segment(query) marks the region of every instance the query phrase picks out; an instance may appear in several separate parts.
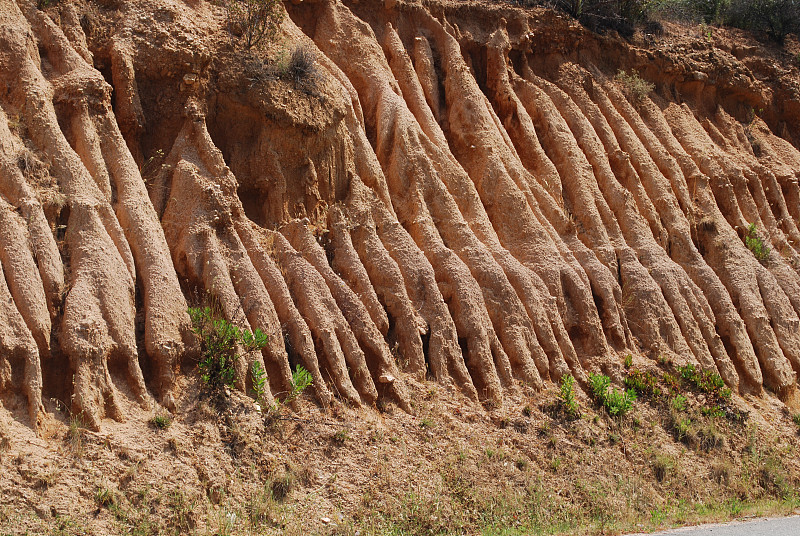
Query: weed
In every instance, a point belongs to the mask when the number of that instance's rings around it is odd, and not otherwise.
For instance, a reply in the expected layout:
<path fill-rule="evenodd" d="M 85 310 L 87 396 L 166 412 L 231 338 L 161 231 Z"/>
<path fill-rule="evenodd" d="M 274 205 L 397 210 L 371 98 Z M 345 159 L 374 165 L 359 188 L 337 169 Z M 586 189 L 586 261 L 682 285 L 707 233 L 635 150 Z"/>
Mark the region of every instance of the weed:
<path fill-rule="evenodd" d="M 313 384 L 313 379 L 310 373 L 299 364 L 292 374 L 292 389 L 288 397 L 283 401 L 286 403 L 293 401 L 306 389 Z"/>
<path fill-rule="evenodd" d="M 225 386 L 233 387 L 236 380 L 235 362 L 239 359 L 238 350 L 239 345 L 249 352 L 263 348 L 267 343 L 267 335 L 257 328 L 254 333 L 240 328 L 222 318 L 210 307 L 197 308 L 193 307 L 188 310 L 193 326 L 193 330 L 200 339 L 201 347 L 201 358 L 198 366 L 204 383 L 213 389 L 219 391 Z"/>
<path fill-rule="evenodd" d="M 685 396 L 678 394 L 671 400 L 671 407 L 677 411 L 682 412 L 686 411 L 687 404 L 687 400 Z"/>
<path fill-rule="evenodd" d="M 598 374 L 590 374 L 589 379 L 593 398 L 602 406 L 605 408 L 612 417 L 621 417 L 631 410 L 636 399 L 636 392 L 631 389 L 625 391 L 610 387 L 610 377 Z"/>
<path fill-rule="evenodd" d="M 578 404 L 575 398 L 575 392 L 574 387 L 575 381 L 573 375 L 567 375 L 562 377 L 560 387 L 560 395 L 561 403 L 569 420 L 574 420 L 580 418 L 581 414 Z"/>
<path fill-rule="evenodd" d="M 69 428 L 67 434 L 67 440 L 71 451 L 75 454 L 79 455 L 83 453 L 84 446 L 83 439 L 83 434 L 82 430 L 85 426 L 82 413 L 70 414 L 69 423 Z"/>
<path fill-rule="evenodd" d="M 553 473 L 557 473 L 562 463 L 561 459 L 558 457 L 556 457 L 551 460 L 550 468 Z"/>
<path fill-rule="evenodd" d="M 175 529 L 177 533 L 184 534 L 190 533 L 194 524 L 193 517 L 194 510 L 196 506 L 196 499 L 188 500 L 182 491 L 174 490 L 169 493 L 167 497 L 167 505 L 172 512 L 169 523 Z"/>
<path fill-rule="evenodd" d="M 629 74 L 623 70 L 619 70 L 615 78 L 620 83 L 628 97 L 635 102 L 643 101 L 655 88 L 655 85 L 643 79 L 637 72 L 632 70 Z"/>
<path fill-rule="evenodd" d="M 798 428 L 798 432 L 800 432 L 800 413 L 793 415 L 792 419 L 794 423 Z"/>
<path fill-rule="evenodd" d="M 275 508 L 275 499 L 274 499 L 271 485 L 266 485 L 250 496 L 245 506 L 246 511 L 250 522 L 251 528 L 258 529 L 270 521 Z"/>
<path fill-rule="evenodd" d="M 169 428 L 172 423 L 172 418 L 167 414 L 157 414 L 151 418 L 149 422 L 151 426 L 157 429 L 162 430 Z"/>
<path fill-rule="evenodd" d="M 421 420 L 419 424 L 420 428 L 425 429 L 430 429 L 434 427 L 435 425 L 434 421 L 431 418 L 427 417 Z"/>
<path fill-rule="evenodd" d="M 652 464 L 654 475 L 659 482 L 663 482 L 675 467 L 676 462 L 673 457 L 668 455 L 658 454 L 653 461 Z"/>
<path fill-rule="evenodd" d="M 275 501 L 283 501 L 294 487 L 295 477 L 291 471 L 287 471 L 282 474 L 271 481 L 270 486 L 272 496 Z"/>
<path fill-rule="evenodd" d="M 95 499 L 98 505 L 102 507 L 110 508 L 118 505 L 119 500 L 116 492 L 108 488 L 100 487 L 97 491 L 95 495 Z"/>
<path fill-rule="evenodd" d="M 625 369 L 630 369 L 633 365 L 633 359 L 631 354 L 628 354 L 624 359 L 623 365 Z"/>
<path fill-rule="evenodd" d="M 763 240 L 757 233 L 757 227 L 755 222 L 749 225 L 745 239 L 745 244 L 759 262 L 763 265 L 767 265 L 769 260 L 770 253 L 770 249 Z"/>
<path fill-rule="evenodd" d="M 526 405 L 522 408 L 522 412 L 523 416 L 527 417 L 531 417 L 531 416 L 533 412 L 532 408 L 530 405 Z"/>
<path fill-rule="evenodd" d="M 673 417 L 673 432 L 676 440 L 686 442 L 693 433 L 691 418 L 685 417 Z"/>
<path fill-rule="evenodd" d="M 729 485 L 732 472 L 732 468 L 729 462 L 722 460 L 713 461 L 711 468 L 711 476 L 714 481 L 720 484 Z"/>
<path fill-rule="evenodd" d="M 335 433 L 332 437 L 332 440 L 337 443 L 342 444 L 346 443 L 350 439 L 349 430 L 346 428 L 342 428 Z"/>

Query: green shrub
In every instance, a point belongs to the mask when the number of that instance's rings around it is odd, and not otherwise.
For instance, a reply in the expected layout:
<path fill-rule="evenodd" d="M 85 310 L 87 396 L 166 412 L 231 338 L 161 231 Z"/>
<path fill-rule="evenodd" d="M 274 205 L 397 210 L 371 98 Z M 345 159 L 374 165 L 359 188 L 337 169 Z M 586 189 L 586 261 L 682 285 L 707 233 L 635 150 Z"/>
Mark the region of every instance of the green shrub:
<path fill-rule="evenodd" d="M 244 40 L 244 47 L 248 49 L 259 46 L 273 39 L 277 33 L 284 17 L 284 9 L 281 0 L 226 0 L 224 4 L 227 10 L 227 17 L 229 30 L 236 35 L 241 35 Z"/>
<path fill-rule="evenodd" d="M 789 33 L 800 34 L 800 0 L 730 0 L 724 12 L 724 22 L 729 25 L 752 31 L 764 32 L 772 39 L 781 43 Z"/>
<path fill-rule="evenodd" d="M 793 419 L 794 424 L 798 427 L 798 431 L 800 432 L 800 413 L 793 415 L 792 419 Z"/>
<path fill-rule="evenodd" d="M 630 388 L 627 391 L 619 390 L 610 386 L 610 377 L 598 374 L 590 374 L 589 379 L 593 398 L 602 406 L 606 409 L 611 416 L 622 416 L 632 409 L 633 403 L 636 399 L 636 392 Z"/>
<path fill-rule="evenodd" d="M 267 377 L 263 367 L 260 362 L 254 361 L 251 366 L 251 376 L 253 388 L 258 402 L 263 404 L 269 402 L 266 400 L 266 383 Z"/>
<path fill-rule="evenodd" d="M 658 378 L 653 374 L 649 372 L 643 372 L 637 369 L 631 369 L 624 381 L 626 387 L 635 391 L 637 395 L 655 399 L 659 399 L 663 394 L 662 388 L 658 385 Z"/>
<path fill-rule="evenodd" d="M 255 351 L 267 345 L 267 336 L 261 330 L 257 329 L 253 332 L 241 329 L 215 314 L 211 307 L 197 308 L 193 307 L 188 310 L 193 326 L 193 330 L 200 340 L 201 350 L 200 361 L 198 365 L 203 382 L 213 389 L 220 389 L 225 386 L 233 387 L 236 381 L 235 363 L 240 357 L 237 352 L 240 344 L 246 352 Z"/>
<path fill-rule="evenodd" d="M 751 223 L 748 227 L 747 233 L 745 237 L 745 243 L 748 248 L 762 265 L 766 265 L 768 263 L 770 252 L 770 248 L 766 245 L 762 239 L 757 233 L 757 228 L 755 223 Z"/>
<path fill-rule="evenodd" d="M 566 375 L 561 378 L 560 391 L 561 402 L 568 418 L 572 420 L 580 417 L 580 410 L 577 402 L 575 398 L 575 392 L 574 387 L 575 381 L 572 375 Z"/>
<path fill-rule="evenodd" d="M 688 364 L 678 369 L 682 379 L 700 391 L 708 395 L 716 400 L 729 400 L 732 394 L 730 389 L 726 387 L 724 382 L 719 374 L 711 371 L 705 370 L 692 364 Z"/>
<path fill-rule="evenodd" d="M 597 32 L 602 32 L 606 30 L 614 30 L 624 37 L 630 37 L 633 33 L 635 24 L 644 21 L 647 17 L 648 0 L 539 0 L 539 3 L 555 7 L 567 13 L 591 30 Z"/>

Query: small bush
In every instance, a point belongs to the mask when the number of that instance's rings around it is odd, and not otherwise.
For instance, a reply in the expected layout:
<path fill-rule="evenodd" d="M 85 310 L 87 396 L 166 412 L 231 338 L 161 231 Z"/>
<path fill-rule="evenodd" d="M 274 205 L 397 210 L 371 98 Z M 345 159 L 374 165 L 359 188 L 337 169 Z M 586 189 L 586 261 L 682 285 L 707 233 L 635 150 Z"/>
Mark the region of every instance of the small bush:
<path fill-rule="evenodd" d="M 632 409 L 633 403 L 636 399 L 636 392 L 630 388 L 627 391 L 619 390 L 610 387 L 610 379 L 607 375 L 591 374 L 589 376 L 592 393 L 593 398 L 602 406 L 606 409 L 611 416 L 622 416 Z"/>
<path fill-rule="evenodd" d="M 794 424 L 798 427 L 798 432 L 800 432 L 800 413 L 793 415 L 792 419 L 793 419 Z"/>
<path fill-rule="evenodd" d="M 274 38 L 284 18 L 284 9 L 281 0 L 227 0 L 225 4 L 227 11 L 228 27 L 233 34 L 242 36 L 244 40 L 244 47 L 248 49 L 258 47 Z"/>
<path fill-rule="evenodd" d="M 623 365 L 625 369 L 630 369 L 633 365 L 633 359 L 631 354 L 628 354 L 624 359 Z"/>
<path fill-rule="evenodd" d="M 239 359 L 238 350 L 240 344 L 246 352 L 254 351 L 263 348 L 267 343 L 267 336 L 262 331 L 257 329 L 253 332 L 242 329 L 221 318 L 209 307 L 197 308 L 193 307 L 188 310 L 193 326 L 193 330 L 200 340 L 201 348 L 201 356 L 199 364 L 199 368 L 203 382 L 213 389 L 218 390 L 225 386 L 233 387 L 236 380 L 235 362 Z"/>
<path fill-rule="evenodd" d="M 635 71 L 631 70 L 630 73 L 620 69 L 615 78 L 629 98 L 634 102 L 638 102 L 643 100 L 655 89 L 655 85 L 645 80 Z"/>
<path fill-rule="evenodd" d="M 751 223 L 748 227 L 748 231 L 745 237 L 745 243 L 748 248 L 762 265 L 766 265 L 768 262 L 770 254 L 770 249 L 763 240 L 757 233 L 757 228 L 755 223 Z"/>
<path fill-rule="evenodd" d="M 575 381 L 572 375 L 567 375 L 562 377 L 560 387 L 560 394 L 561 402 L 568 419 L 573 420 L 580 417 L 580 410 L 577 402 L 575 398 L 575 392 L 574 387 Z"/>
<path fill-rule="evenodd" d="M 320 75 L 317 66 L 315 54 L 308 48 L 302 45 L 299 45 L 294 48 L 289 61 L 287 69 L 287 73 L 294 82 L 297 87 L 308 93 L 313 93 L 316 89 L 317 83 Z"/>
<path fill-rule="evenodd" d="M 800 34 L 800 1 L 796 0 L 730 0 L 724 12 L 724 22 L 733 26 L 752 31 L 764 32 L 772 39 L 779 42 L 783 42 L 786 36 L 791 33 Z"/>
<path fill-rule="evenodd" d="M 266 393 L 267 387 L 266 383 L 267 379 L 264 369 L 260 362 L 254 361 L 251 366 L 251 377 L 253 389 L 256 396 L 256 400 L 263 405 L 268 402 L 266 399 Z"/>
<path fill-rule="evenodd" d="M 606 30 L 614 30 L 624 37 L 629 37 L 633 34 L 635 24 L 647 20 L 647 0 L 540 0 L 540 3 L 554 7 L 567 13 L 576 19 L 583 25 L 595 32 L 602 32 Z"/>

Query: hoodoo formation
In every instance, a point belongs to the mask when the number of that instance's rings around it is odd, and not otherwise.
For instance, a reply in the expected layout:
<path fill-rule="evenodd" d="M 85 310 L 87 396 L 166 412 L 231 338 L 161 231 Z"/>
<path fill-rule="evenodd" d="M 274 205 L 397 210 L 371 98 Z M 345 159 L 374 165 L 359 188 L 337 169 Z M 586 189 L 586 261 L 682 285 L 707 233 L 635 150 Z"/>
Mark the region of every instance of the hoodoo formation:
<path fill-rule="evenodd" d="M 151 1 L 57 4 L 43 11 L 32 2 L 3 0 L 0 11 L 0 389 L 9 412 L 25 403 L 31 428 L 44 418 L 43 396 L 61 396 L 98 431 L 104 418 L 125 419 L 119 397 L 174 410 L 174 387 L 179 365 L 197 352 L 186 305 L 199 296 L 212 296 L 230 323 L 267 333 L 270 343 L 237 364 L 242 389 L 253 362 L 264 363 L 270 393 L 285 393 L 298 363 L 311 372 L 317 400 L 325 407 L 335 399 L 368 406 L 383 398 L 409 410 L 408 382 L 429 376 L 492 408 L 501 407 L 507 393 L 535 389 L 571 373 L 584 387 L 589 372 L 613 373 L 623 353 L 696 364 L 718 373 L 735 392 L 757 394 L 765 387 L 796 406 L 800 350 L 800 150 L 800 96 L 796 68 L 770 72 L 746 53 L 703 42 L 684 52 L 642 48 L 587 31 L 554 12 L 475 3 L 302 1 L 289 4 L 279 37 L 311 57 L 314 78 L 302 84 L 287 82 L 256 53 L 233 49 L 221 9 L 205 2 Z M 620 70 L 639 74 L 655 86 L 648 94 L 631 94 L 615 77 Z M 757 259 L 744 242 L 751 232 L 769 246 L 768 258 Z"/>

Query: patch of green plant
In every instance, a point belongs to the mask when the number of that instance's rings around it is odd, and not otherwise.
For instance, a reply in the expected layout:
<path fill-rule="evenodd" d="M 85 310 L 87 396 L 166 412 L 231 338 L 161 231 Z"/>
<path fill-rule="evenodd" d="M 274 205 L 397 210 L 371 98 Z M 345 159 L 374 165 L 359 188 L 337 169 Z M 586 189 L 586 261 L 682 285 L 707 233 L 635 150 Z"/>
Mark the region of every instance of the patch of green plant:
<path fill-rule="evenodd" d="M 236 362 L 240 357 L 238 353 L 239 345 L 247 352 L 258 350 L 266 346 L 269 337 L 257 328 L 254 332 L 237 327 L 215 313 L 211 307 L 192 307 L 188 310 L 193 326 L 193 330 L 200 340 L 201 350 L 201 357 L 198 365 L 203 382 L 214 390 L 221 390 L 224 386 L 233 387 L 237 379 L 235 366 Z"/>
<path fill-rule="evenodd" d="M 663 395 L 663 391 L 659 385 L 659 379 L 653 373 L 636 369 L 631 369 L 624 381 L 626 387 L 635 391 L 640 396 L 655 399 L 660 399 Z"/>
<path fill-rule="evenodd" d="M 718 373 L 703 369 L 691 363 L 678 368 L 681 378 L 688 383 L 701 392 L 706 394 L 714 400 L 720 400 L 725 401 L 730 400 L 732 394 L 730 389 L 726 387 L 724 381 Z"/>
<path fill-rule="evenodd" d="M 97 504 L 102 507 L 107 507 L 109 508 L 118 504 L 118 497 L 116 492 L 108 488 L 101 487 L 96 491 L 95 497 Z"/>
<path fill-rule="evenodd" d="M 611 387 L 609 377 L 604 375 L 596 374 L 590 374 L 589 377 L 592 395 L 596 402 L 603 406 L 611 416 L 620 417 L 624 415 L 633 408 L 633 403 L 636 399 L 636 393 L 633 389 L 624 390 L 620 390 Z"/>
<path fill-rule="evenodd" d="M 430 417 L 426 417 L 422 419 L 421 420 L 419 424 L 420 428 L 425 429 L 430 429 L 434 427 L 435 425 L 434 421 Z"/>
<path fill-rule="evenodd" d="M 636 71 L 632 70 L 629 73 L 624 70 L 619 70 L 615 78 L 622 87 L 625 92 L 632 101 L 637 102 L 644 100 L 655 88 L 655 85 L 643 79 Z"/>
<path fill-rule="evenodd" d="M 306 389 L 313 384 L 313 379 L 310 373 L 301 366 L 298 365 L 292 375 L 292 389 L 288 397 L 283 401 L 287 403 L 294 400 Z"/>
<path fill-rule="evenodd" d="M 172 418 L 167 414 L 157 414 L 150 419 L 149 423 L 155 428 L 160 430 L 164 430 L 168 428 L 172 423 Z"/>
<path fill-rule="evenodd" d="M 267 402 L 266 399 L 266 383 L 267 379 L 265 370 L 259 361 L 254 361 L 251 366 L 251 377 L 252 385 L 257 401 L 262 405 Z"/>
<path fill-rule="evenodd" d="M 677 411 L 681 412 L 685 412 L 687 407 L 687 400 L 685 396 L 678 394 L 672 398 L 671 407 Z"/>
<path fill-rule="evenodd" d="M 754 222 L 749 225 L 745 239 L 745 244 L 755 257 L 762 265 L 766 265 L 769 261 L 770 251 L 769 247 L 758 234 L 756 223 Z"/>
<path fill-rule="evenodd" d="M 343 428 L 334 433 L 332 440 L 337 443 L 342 444 L 346 443 L 350 438 L 349 432 L 348 428 Z"/>
<path fill-rule="evenodd" d="M 628 354 L 624 359 L 623 365 L 625 369 L 630 369 L 633 365 L 633 359 L 631 354 Z"/>
<path fill-rule="evenodd" d="M 575 381 L 573 375 L 566 375 L 562 377 L 560 385 L 560 396 L 561 402 L 568 419 L 572 420 L 580 418 L 581 415 L 579 406 L 575 398 L 575 391 L 574 387 Z"/>

